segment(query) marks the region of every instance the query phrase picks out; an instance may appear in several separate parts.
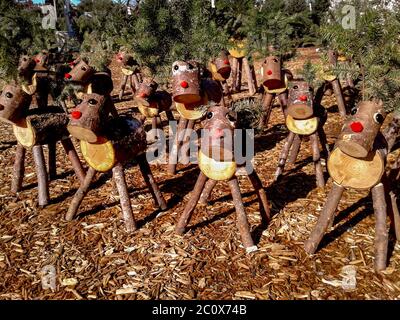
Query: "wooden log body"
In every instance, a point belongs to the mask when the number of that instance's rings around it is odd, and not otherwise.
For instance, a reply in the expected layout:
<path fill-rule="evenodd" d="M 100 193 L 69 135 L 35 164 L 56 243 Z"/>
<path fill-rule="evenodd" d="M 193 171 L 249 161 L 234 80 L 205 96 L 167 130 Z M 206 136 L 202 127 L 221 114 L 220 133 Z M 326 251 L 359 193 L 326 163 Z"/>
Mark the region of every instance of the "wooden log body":
<path fill-rule="evenodd" d="M 201 100 L 200 85 L 200 71 L 198 65 L 192 62 L 180 61 L 175 61 L 172 66 L 172 93 L 174 102 L 182 103 L 186 104 L 195 103 Z"/>
<path fill-rule="evenodd" d="M 372 151 L 375 139 L 385 119 L 386 115 L 382 102 L 363 101 L 359 103 L 355 113 L 349 117 L 342 127 L 342 130 L 337 140 L 336 145 L 343 152 L 352 157 L 361 158 L 365 158 Z"/>
<path fill-rule="evenodd" d="M 9 84 L 4 87 L 1 93 L 0 98 L 0 120 L 11 124 L 15 124 L 21 121 L 25 115 L 31 103 L 32 97 L 28 94 L 19 86 L 13 84 Z"/>
<path fill-rule="evenodd" d="M 67 125 L 69 120 L 68 117 L 62 109 L 58 109 L 55 107 L 43 110 L 38 108 L 30 110 L 27 116 L 16 124 L 13 125 L 13 131 L 16 138 L 19 143 L 26 148 L 30 148 L 36 145 L 54 144 L 64 138 L 68 137 Z"/>
<path fill-rule="evenodd" d="M 122 164 L 132 159 L 145 152 L 147 144 L 146 141 L 146 135 L 142 123 L 138 120 L 132 117 L 125 116 L 111 119 L 107 122 L 106 127 L 105 135 L 98 137 L 96 143 L 90 143 L 81 139 L 81 150 L 85 160 L 91 167 L 97 171 L 104 172 L 108 171 L 113 168 L 116 163 L 120 163 Z"/>
<path fill-rule="evenodd" d="M 280 88 L 284 86 L 284 80 L 283 76 L 281 60 L 279 57 L 275 56 L 269 56 L 264 60 L 262 68 L 263 84 L 266 87 L 270 90 L 272 90 Z"/>
<path fill-rule="evenodd" d="M 288 103 L 288 114 L 292 116 L 295 119 L 305 119 L 309 118 L 313 116 L 313 90 L 306 81 L 294 81 L 289 84 Z"/>

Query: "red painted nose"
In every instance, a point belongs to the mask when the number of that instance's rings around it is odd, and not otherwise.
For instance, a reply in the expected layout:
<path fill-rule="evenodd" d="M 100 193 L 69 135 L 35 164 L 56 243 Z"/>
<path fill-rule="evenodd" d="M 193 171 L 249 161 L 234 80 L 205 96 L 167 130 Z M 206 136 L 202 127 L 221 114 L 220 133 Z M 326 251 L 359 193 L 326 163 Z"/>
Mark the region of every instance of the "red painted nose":
<path fill-rule="evenodd" d="M 268 70 L 267 73 L 268 75 L 272 75 L 272 70 Z"/>
<path fill-rule="evenodd" d="M 147 96 L 147 94 L 145 93 L 141 93 L 140 92 L 139 97 L 144 98 L 148 97 Z"/>
<path fill-rule="evenodd" d="M 181 85 L 182 88 L 188 88 L 189 85 L 187 81 L 182 81 L 180 85 Z"/>
<path fill-rule="evenodd" d="M 73 67 L 75 64 L 73 61 L 68 63 L 69 65 L 69 66 Z"/>
<path fill-rule="evenodd" d="M 219 138 L 223 137 L 224 133 L 224 130 L 219 128 L 217 128 L 213 130 L 213 137 L 218 138 Z"/>
<path fill-rule="evenodd" d="M 80 119 L 80 118 L 82 115 L 83 114 L 79 111 L 77 110 L 75 110 L 71 112 L 71 117 L 74 119 Z"/>
<path fill-rule="evenodd" d="M 352 122 L 350 125 L 351 130 L 356 133 L 358 133 L 362 132 L 364 128 L 363 127 L 362 123 L 358 122 Z"/>
<path fill-rule="evenodd" d="M 36 58 L 35 57 L 35 62 L 38 63 L 40 62 L 40 59 Z"/>
<path fill-rule="evenodd" d="M 66 73 L 64 77 L 66 78 L 64 79 L 70 79 L 73 77 L 68 73 Z"/>
<path fill-rule="evenodd" d="M 299 97 L 299 100 L 304 102 L 308 100 L 308 99 L 306 95 L 303 95 Z"/>
<path fill-rule="evenodd" d="M 224 64 L 229 65 L 230 64 L 229 59 L 225 59 L 224 62 Z"/>

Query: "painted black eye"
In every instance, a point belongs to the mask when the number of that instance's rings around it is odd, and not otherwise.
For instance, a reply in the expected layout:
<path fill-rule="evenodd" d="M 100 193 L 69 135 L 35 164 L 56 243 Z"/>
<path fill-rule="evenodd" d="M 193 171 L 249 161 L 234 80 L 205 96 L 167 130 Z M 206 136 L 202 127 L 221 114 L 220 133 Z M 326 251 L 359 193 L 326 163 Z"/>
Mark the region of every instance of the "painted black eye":
<path fill-rule="evenodd" d="M 27 61 L 27 58 L 25 57 L 21 60 L 26 61 Z"/>
<path fill-rule="evenodd" d="M 83 66 L 82 65 L 81 70 L 86 71 L 87 71 L 87 67 Z"/>
<path fill-rule="evenodd" d="M 298 88 L 298 86 L 296 85 L 292 87 L 294 88 L 292 89 L 297 90 Z"/>
<path fill-rule="evenodd" d="M 375 113 L 374 116 L 374 121 L 379 124 L 383 124 L 384 120 L 384 116 L 383 115 L 379 113 Z"/>
<path fill-rule="evenodd" d="M 273 61 L 273 62 L 278 63 L 278 59 L 274 58 Z"/>
<path fill-rule="evenodd" d="M 95 105 L 99 102 L 95 99 L 91 99 L 88 101 L 90 105 Z"/>
<path fill-rule="evenodd" d="M 77 104 L 81 104 L 82 103 L 82 99 L 78 99 L 77 102 Z"/>
<path fill-rule="evenodd" d="M 13 96 L 14 95 L 10 92 L 7 92 L 6 95 L 7 98 L 11 99 Z"/>
<path fill-rule="evenodd" d="M 212 112 L 207 112 L 206 117 L 208 119 L 212 119 L 214 115 L 214 113 Z"/>
<path fill-rule="evenodd" d="M 191 70 L 195 67 L 191 64 L 188 64 L 189 71 L 190 70 Z"/>
<path fill-rule="evenodd" d="M 174 67 L 174 70 L 178 70 L 179 68 L 178 64 L 177 66 L 176 64 Z"/>
<path fill-rule="evenodd" d="M 351 115 L 355 115 L 357 113 L 358 109 L 356 108 L 354 108 L 350 111 Z"/>

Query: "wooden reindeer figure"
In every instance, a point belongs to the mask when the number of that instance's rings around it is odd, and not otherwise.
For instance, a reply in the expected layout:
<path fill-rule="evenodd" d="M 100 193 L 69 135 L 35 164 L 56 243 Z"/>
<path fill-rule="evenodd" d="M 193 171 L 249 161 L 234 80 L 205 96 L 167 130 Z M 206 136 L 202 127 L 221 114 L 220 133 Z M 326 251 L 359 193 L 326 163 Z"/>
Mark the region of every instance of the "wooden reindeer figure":
<path fill-rule="evenodd" d="M 288 92 L 288 82 L 292 80 L 293 77 L 290 71 L 282 68 L 281 59 L 277 56 L 268 56 L 264 61 L 261 69 L 261 73 L 263 78 L 264 95 L 263 96 L 263 105 L 264 113 L 259 124 L 259 129 L 261 129 L 268 126 L 268 124 L 272 109 L 274 100 L 277 96 L 280 102 L 281 107 L 286 119 L 286 115 Z"/>
<path fill-rule="evenodd" d="M 138 108 L 141 114 L 147 118 L 150 118 L 152 122 L 152 129 L 161 129 L 161 120 L 160 113 L 165 112 L 166 115 L 169 121 L 175 121 L 171 108 L 172 104 L 172 100 L 171 96 L 167 91 L 163 90 L 157 90 L 158 84 L 154 80 L 146 79 L 139 85 L 138 91 L 137 89 L 134 100 L 135 104 Z"/>
<path fill-rule="evenodd" d="M 204 107 L 209 101 L 220 102 L 222 98 L 222 92 L 220 87 L 217 82 L 211 79 L 202 79 L 200 75 L 201 68 L 200 64 L 195 61 L 175 61 L 172 67 L 172 94 L 175 105 L 180 117 L 177 129 L 169 156 L 168 172 L 175 175 L 179 151 L 181 142 L 185 143 L 190 137 L 190 133 L 194 126 L 196 121 L 201 119 L 204 115 Z"/>
<path fill-rule="evenodd" d="M 124 93 L 127 83 L 133 94 L 134 95 L 139 86 L 142 81 L 138 62 L 133 58 L 133 56 L 125 52 L 119 52 L 116 57 L 117 64 L 120 64 L 123 77 L 121 84 L 119 95 L 119 100 L 121 101 L 124 95 Z"/>
<path fill-rule="evenodd" d="M 230 89 L 227 80 L 230 76 L 231 72 L 231 68 L 229 59 L 228 55 L 226 51 L 221 51 L 218 57 L 217 57 L 211 61 L 208 66 L 208 70 L 211 74 L 212 79 L 218 82 L 220 86 L 223 93 L 227 95 L 228 99 L 231 100 L 232 98 L 230 94 Z M 227 106 L 226 105 L 223 95 L 221 101 L 223 106 Z"/>
<path fill-rule="evenodd" d="M 230 188 L 237 215 L 237 225 L 246 251 L 250 252 L 257 249 L 251 236 L 250 229 L 246 215 L 237 179 L 235 175 L 237 167 L 234 156 L 233 143 L 233 131 L 235 127 L 236 118 L 236 114 L 225 107 L 217 106 L 213 106 L 208 109 L 204 123 L 204 128 L 205 134 L 202 135 L 201 144 L 201 148 L 198 154 L 198 159 L 199 167 L 201 171 L 197 180 L 190 199 L 187 203 L 182 214 L 179 218 L 175 230 L 179 234 L 183 234 L 198 201 L 205 203 L 218 181 L 227 181 Z M 259 197 L 261 209 L 265 215 L 263 220 L 269 220 L 270 216 L 269 206 L 267 198 L 261 182 L 256 172 L 252 167 L 249 171 L 248 176 Z"/>
<path fill-rule="evenodd" d="M 311 254 L 315 253 L 326 231 L 332 227 L 336 209 L 345 188 L 360 190 L 371 190 L 376 222 L 375 227 L 375 270 L 380 271 L 386 269 L 388 245 L 388 233 L 386 225 L 387 211 L 385 196 L 390 191 L 386 183 L 385 164 L 387 149 L 386 141 L 380 132 L 380 128 L 384 121 L 386 114 L 382 101 L 363 101 L 358 104 L 358 109 L 352 110 L 352 114 L 345 123 L 334 148 L 328 160 L 328 170 L 333 182 L 333 187 L 329 193 L 316 225 L 305 244 L 305 250 Z M 400 240 L 400 226 L 397 205 L 394 200 L 392 204 L 395 214 L 393 221 L 396 232 L 396 239 Z"/>
<path fill-rule="evenodd" d="M 243 69 L 246 74 L 247 79 L 248 83 L 248 90 L 250 95 L 254 95 L 257 90 L 257 85 L 255 73 L 254 68 L 249 62 L 248 58 L 246 57 L 247 53 L 245 47 L 245 40 L 235 40 L 233 48 L 229 49 L 230 54 L 232 59 L 232 92 L 240 92 L 242 83 L 242 77 Z"/>
<path fill-rule="evenodd" d="M 42 145 L 55 145 L 56 142 L 60 141 L 69 159 L 78 178 L 83 181 L 85 174 L 66 128 L 68 121 L 68 116 L 61 110 L 59 110 L 55 107 L 43 109 L 39 108 L 28 110 L 32 99 L 20 86 L 12 84 L 5 86 L 0 97 L 0 120 L 12 124 L 14 134 L 18 142 L 13 170 L 13 174 L 11 190 L 14 194 L 21 190 L 24 174 L 24 170 L 25 166 L 24 162 L 26 150 L 31 148 L 38 181 L 38 198 L 39 206 L 44 206 L 48 204 L 49 200 L 49 193 L 48 180 Z M 55 166 L 55 152 L 49 154 L 49 164 Z M 56 168 L 49 168 L 50 171 L 56 172 Z M 54 159 L 50 159 L 54 155 Z"/>
<path fill-rule="evenodd" d="M 325 93 L 328 88 L 332 86 L 337 102 L 339 112 L 341 116 L 346 116 L 346 106 L 340 82 L 336 75 L 324 73 L 323 76 L 325 83 L 317 90 L 315 100 L 317 104 L 320 104 Z M 336 66 L 338 62 L 338 53 L 332 50 L 328 50 L 328 59 L 331 66 Z"/>
<path fill-rule="evenodd" d="M 288 105 L 286 121 L 286 125 L 289 130 L 289 134 L 286 140 L 280 155 L 277 169 L 275 175 L 275 180 L 277 180 L 283 172 L 290 150 L 296 137 L 300 141 L 303 136 L 309 137 L 311 146 L 316 176 L 316 181 L 317 187 L 323 188 L 325 184 L 322 167 L 320 159 L 319 140 L 325 152 L 328 153 L 326 138 L 323 128 L 325 114 L 317 114 L 321 111 L 316 109 L 321 106 L 314 105 L 313 98 L 313 90 L 306 81 L 293 81 L 290 85 L 289 90 Z M 297 158 L 297 150 L 295 150 Z"/>
<path fill-rule="evenodd" d="M 111 170 L 120 198 L 122 212 L 126 227 L 129 232 L 136 230 L 136 224 L 133 216 L 123 165 L 129 161 L 135 160 L 138 164 L 145 181 L 156 203 L 162 210 L 166 210 L 166 203 L 154 179 L 149 165 L 146 158 L 146 135 L 142 123 L 133 117 L 121 116 L 111 118 L 107 117 L 111 111 L 104 96 L 95 93 L 84 95 L 82 103 L 77 106 L 71 114 L 71 120 L 68 126 L 70 134 L 80 140 L 81 151 L 89 167 L 85 179 L 72 200 L 65 219 L 71 221 L 78 211 L 80 205 L 88 191 L 96 172 L 107 172 Z"/>
<path fill-rule="evenodd" d="M 65 79 L 69 82 L 83 86 L 82 90 L 77 93 L 77 98 L 80 99 L 82 98 L 83 94 L 98 93 L 96 94 L 104 95 L 107 106 L 107 110 L 113 113 L 114 116 L 119 116 L 115 108 L 113 101 L 111 97 L 111 93 L 113 89 L 113 82 L 111 76 L 111 71 L 107 68 L 106 70 L 98 72 L 83 59 L 79 59 L 77 63 L 73 67 L 71 71 L 65 74 Z"/>

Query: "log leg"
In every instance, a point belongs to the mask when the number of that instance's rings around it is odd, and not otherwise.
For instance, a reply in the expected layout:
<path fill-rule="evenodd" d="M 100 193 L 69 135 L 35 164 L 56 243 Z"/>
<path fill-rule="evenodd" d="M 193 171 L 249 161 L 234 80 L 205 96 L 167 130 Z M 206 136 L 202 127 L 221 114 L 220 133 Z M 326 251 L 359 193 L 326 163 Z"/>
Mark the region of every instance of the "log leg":
<path fill-rule="evenodd" d="M 176 174 L 176 169 L 178 158 L 178 154 L 180 142 L 182 141 L 184 133 L 184 130 L 186 127 L 188 120 L 182 117 L 181 117 L 178 124 L 177 131 L 174 138 L 173 144 L 170 151 L 168 169 L 168 173 L 172 175 Z M 172 138 L 171 136 L 170 139 Z"/>
<path fill-rule="evenodd" d="M 282 110 L 285 119 L 286 121 L 287 113 L 287 107 L 288 101 L 287 103 L 288 97 L 287 91 L 286 91 L 282 93 L 281 92 L 278 96 L 278 100 L 279 99 Z"/>
<path fill-rule="evenodd" d="M 136 77 L 137 79 L 139 84 L 143 82 L 142 76 L 140 72 L 138 72 L 136 73 Z"/>
<path fill-rule="evenodd" d="M 346 108 L 340 83 L 338 79 L 337 79 L 333 81 L 332 80 L 332 84 L 333 88 L 336 98 L 340 115 L 342 116 L 346 116 Z"/>
<path fill-rule="evenodd" d="M 221 105 L 224 107 L 226 107 L 226 105 L 224 97 L 224 91 L 222 83 L 219 81 L 218 80 L 218 84 L 220 88 L 222 94 L 221 97 Z"/>
<path fill-rule="evenodd" d="M 270 215 L 270 211 L 269 204 L 265 190 L 259 177 L 255 170 L 253 169 L 251 173 L 248 175 L 249 179 L 252 184 L 255 191 L 257 192 L 260 204 L 260 212 L 265 213 L 262 216 L 263 221 L 266 225 L 270 220 L 271 216 Z"/>
<path fill-rule="evenodd" d="M 232 58 L 232 67 L 231 71 L 232 83 L 232 92 L 237 92 L 237 86 L 238 68 L 238 59 L 234 58 Z"/>
<path fill-rule="evenodd" d="M 86 174 L 84 169 L 83 168 L 78 155 L 72 142 L 70 138 L 65 139 L 61 140 L 62 145 L 70 161 L 74 171 L 79 180 L 81 184 L 84 182 Z"/>
<path fill-rule="evenodd" d="M 138 78 L 138 74 L 133 74 L 131 77 L 131 78 L 133 81 L 133 85 L 132 89 L 134 89 L 133 93 L 135 93 L 138 89 L 140 85 L 141 80 L 140 82 Z"/>
<path fill-rule="evenodd" d="M 189 120 L 186 127 L 183 139 L 182 146 L 179 151 L 182 158 L 182 163 L 186 164 L 189 163 L 189 156 L 190 144 L 189 146 L 191 134 L 194 127 L 195 121 L 193 120 Z"/>
<path fill-rule="evenodd" d="M 347 74 L 346 76 L 346 80 L 347 86 L 353 89 L 355 88 L 355 85 L 353 80 L 350 74 Z"/>
<path fill-rule="evenodd" d="M 294 138 L 294 140 L 290 150 L 290 153 L 288 158 L 288 162 L 289 164 L 293 164 L 296 162 L 299 151 L 300 150 L 301 142 L 302 139 L 301 136 L 296 134 Z"/>
<path fill-rule="evenodd" d="M 386 269 L 387 260 L 388 242 L 388 232 L 386 224 L 387 212 L 387 208 L 385 198 L 385 192 L 383 184 L 380 183 L 374 187 L 373 187 L 371 191 L 376 222 L 375 223 L 375 271 L 381 271 Z"/>
<path fill-rule="evenodd" d="M 25 159 L 26 149 L 20 144 L 18 142 L 15 155 L 15 159 L 13 168 L 13 172 L 11 186 L 11 191 L 12 193 L 16 193 L 20 191 L 22 187 L 22 185 L 25 169 L 25 163 L 24 165 Z"/>
<path fill-rule="evenodd" d="M 136 224 L 134 219 L 130 200 L 123 167 L 120 163 L 117 163 L 112 170 L 114 180 L 117 187 L 118 192 L 120 199 L 120 201 L 123 217 L 127 231 L 132 232 L 137 229 Z"/>
<path fill-rule="evenodd" d="M 250 227 L 247 218 L 242 199 L 241 194 L 236 176 L 234 176 L 231 180 L 227 181 L 230 188 L 237 216 L 237 226 L 242 239 L 243 246 L 245 247 L 246 251 L 253 250 L 255 246 L 253 240 L 251 236 Z"/>
<path fill-rule="evenodd" d="M 168 119 L 168 121 L 175 121 L 175 119 L 171 110 L 166 110 L 165 112 Z"/>
<path fill-rule="evenodd" d="M 326 160 L 327 161 L 330 155 L 330 150 L 328 142 L 326 136 L 325 132 L 322 126 L 321 125 L 318 129 L 318 136 L 322 149 L 324 156 Z"/>
<path fill-rule="evenodd" d="M 263 109 L 263 114 L 260 120 L 259 127 L 260 130 L 264 128 L 264 127 L 267 128 L 268 126 L 269 119 L 272 111 L 273 106 L 274 94 L 266 93 L 265 92 L 262 103 Z"/>
<path fill-rule="evenodd" d="M 245 57 L 241 60 L 243 60 L 243 68 L 246 73 L 248 86 L 249 93 L 250 95 L 254 95 L 256 93 L 256 89 L 254 85 L 254 81 L 253 79 L 251 67 L 249 62 L 247 58 Z"/>
<path fill-rule="evenodd" d="M 202 172 L 200 172 L 194 188 L 192 192 L 190 200 L 187 203 L 182 214 L 179 219 L 177 224 L 175 228 L 175 232 L 178 234 L 183 234 L 188 223 L 200 197 L 201 193 L 206 182 L 207 178 Z"/>
<path fill-rule="evenodd" d="M 295 135 L 294 133 L 290 131 L 288 136 L 286 140 L 282 150 L 280 156 L 277 169 L 275 173 L 275 181 L 277 181 L 277 180 L 282 173 L 289 153 L 290 148 L 293 143 L 293 142 Z"/>
<path fill-rule="evenodd" d="M 43 150 L 41 145 L 33 146 L 32 151 L 36 172 L 38 183 L 38 200 L 39 206 L 43 207 L 47 205 L 49 201 L 49 192 L 48 179 Z"/>
<path fill-rule="evenodd" d="M 334 219 L 335 211 L 343 194 L 344 188 L 334 182 L 331 190 L 328 195 L 327 199 L 318 219 L 317 223 L 304 245 L 305 251 L 310 254 L 314 254 L 316 252 L 317 248 L 329 226 Z"/>
<path fill-rule="evenodd" d="M 208 200 L 209 199 L 212 192 L 212 191 L 217 183 L 217 181 L 212 179 L 207 180 L 207 181 L 201 194 L 198 202 L 199 204 L 206 205 Z"/>
<path fill-rule="evenodd" d="M 400 216 L 399 209 L 397 203 L 397 198 L 393 191 L 392 190 L 389 194 L 390 196 L 392 209 L 393 211 L 393 224 L 397 241 L 400 241 Z"/>
<path fill-rule="evenodd" d="M 226 80 L 224 81 L 223 82 L 223 87 L 224 93 L 230 102 L 232 100 L 231 91 L 228 84 Z"/>
<path fill-rule="evenodd" d="M 236 84 L 236 92 L 240 92 L 241 91 L 242 79 L 242 74 L 243 66 L 242 68 L 243 63 L 243 59 L 238 59 L 237 71 Z"/>
<path fill-rule="evenodd" d="M 71 221 L 74 217 L 78 211 L 79 207 L 88 191 L 91 183 L 96 173 L 96 170 L 91 167 L 89 167 L 85 176 L 84 180 L 75 194 L 74 197 L 71 202 L 66 215 L 65 218 L 67 221 Z"/>
<path fill-rule="evenodd" d="M 256 92 L 258 91 L 258 87 L 256 75 L 254 65 L 252 65 L 250 66 L 251 72 L 251 73 L 253 81 L 253 85 L 255 89 L 255 93 Z"/>
<path fill-rule="evenodd" d="M 319 106 L 320 104 L 321 106 L 322 101 L 326 88 L 326 82 L 325 82 L 318 88 L 315 95 L 314 100 L 315 105 Z"/>
<path fill-rule="evenodd" d="M 311 135 L 310 136 L 310 142 L 312 150 L 314 166 L 315 168 L 316 177 L 316 181 L 317 187 L 322 188 L 326 185 L 325 184 L 322 167 L 321 163 L 319 146 L 318 137 L 316 133 L 315 133 Z"/>
<path fill-rule="evenodd" d="M 123 79 L 121 83 L 119 97 L 119 101 L 121 101 L 123 97 L 126 85 L 128 80 L 128 76 L 124 74 Z"/>
<path fill-rule="evenodd" d="M 151 169 L 147 161 L 145 154 L 138 156 L 138 162 L 140 169 L 141 172 L 146 184 L 150 191 L 155 202 L 160 208 L 162 210 L 166 210 L 167 208 L 166 202 L 157 184 L 151 171 Z"/>
<path fill-rule="evenodd" d="M 157 129 L 161 129 L 162 131 L 162 120 L 159 114 L 157 117 L 156 115 L 156 125 Z"/>
<path fill-rule="evenodd" d="M 48 145 L 48 164 L 49 180 L 51 181 L 55 179 L 56 179 L 57 174 L 56 155 L 56 145 L 55 143 L 51 143 L 49 144 Z"/>

